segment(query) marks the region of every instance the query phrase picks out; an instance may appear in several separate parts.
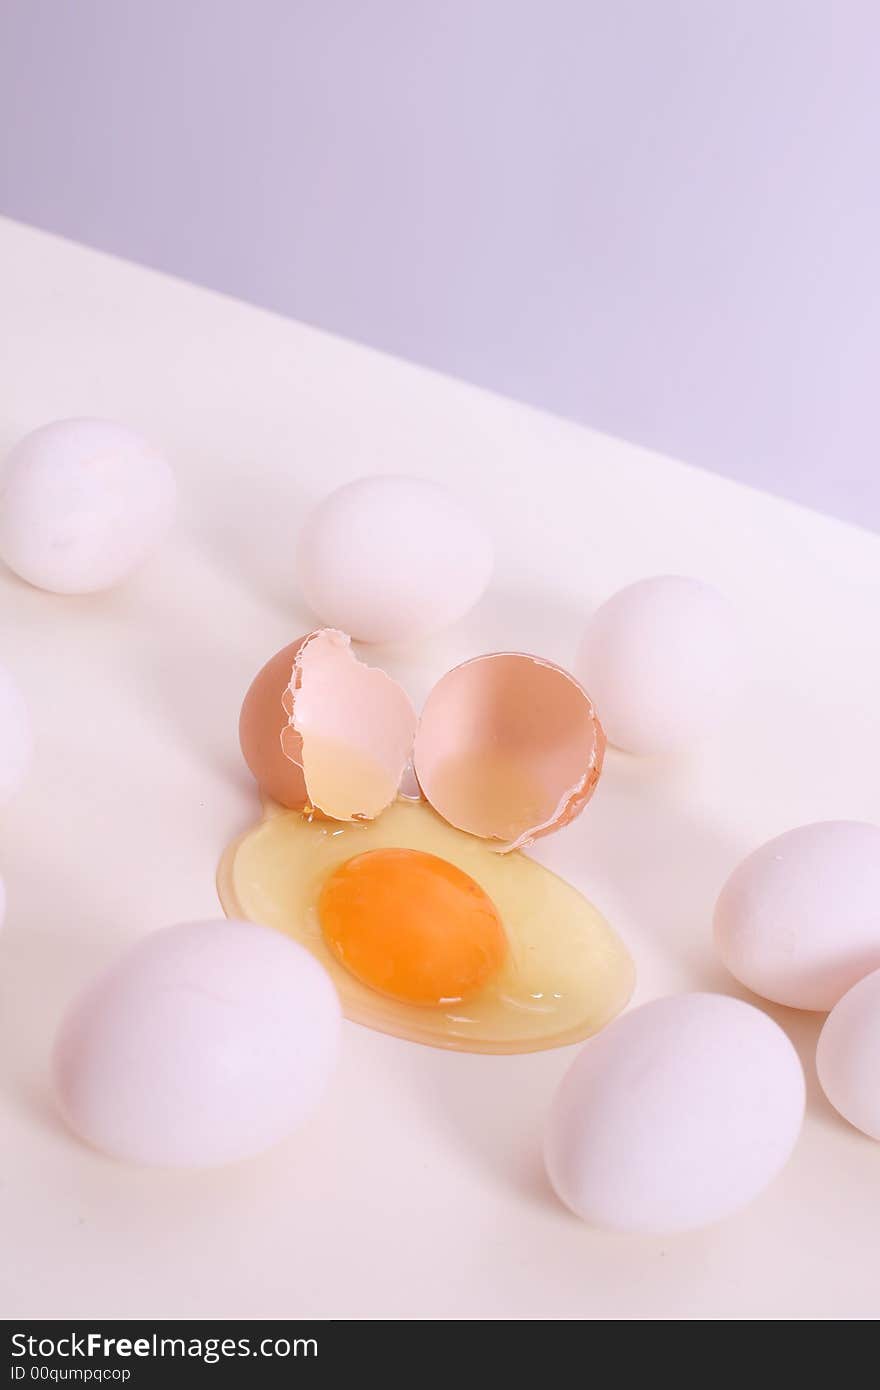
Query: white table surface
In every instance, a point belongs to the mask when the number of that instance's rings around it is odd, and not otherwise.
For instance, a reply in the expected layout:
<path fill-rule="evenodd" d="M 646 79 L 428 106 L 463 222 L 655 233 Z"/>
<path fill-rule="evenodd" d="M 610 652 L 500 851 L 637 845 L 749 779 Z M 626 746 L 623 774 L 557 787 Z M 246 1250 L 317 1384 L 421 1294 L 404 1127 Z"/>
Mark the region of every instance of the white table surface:
<path fill-rule="evenodd" d="M 0 867 L 9 888 L 8 922 L 0 946 L 0 1311 L 7 1316 L 134 1317 L 861 1318 L 879 1315 L 880 1148 L 839 1121 L 817 1092 L 812 1059 L 820 1018 L 772 1008 L 804 1055 L 811 1100 L 803 1138 L 785 1174 L 745 1213 L 708 1231 L 663 1240 L 614 1237 L 582 1226 L 552 1198 L 538 1160 L 542 1118 L 569 1051 L 505 1058 L 444 1054 L 346 1026 L 342 1062 L 324 1107 L 305 1131 L 262 1159 L 216 1172 L 168 1173 L 122 1166 L 80 1147 L 58 1123 L 47 1084 L 47 1052 L 64 1003 L 112 953 L 145 931 L 179 920 L 218 914 L 213 872 L 224 844 L 257 817 L 257 796 L 237 753 L 236 718 L 242 693 L 263 659 L 309 626 L 291 579 L 294 537 L 305 507 L 340 482 L 367 471 L 405 471 L 443 479 L 467 495 L 496 531 L 500 562 L 491 592 L 469 618 L 442 638 L 381 656 L 417 699 L 457 659 L 514 645 L 569 664 L 587 611 L 617 586 L 648 573 L 687 572 L 721 585 L 744 609 L 754 634 L 755 672 L 737 724 L 698 753 L 675 761 L 638 761 L 612 753 L 597 796 L 582 818 L 536 852 L 596 900 L 630 945 L 639 969 L 638 999 L 699 987 L 739 992 L 712 955 L 709 918 L 720 883 L 741 855 L 774 833 L 817 818 L 880 818 L 879 538 L 600 435 L 218 296 L 0 220 L 0 448 L 46 420 L 81 413 L 121 419 L 165 447 L 181 480 L 182 516 L 174 538 L 134 580 L 105 596 L 59 599 L 0 574 L 0 656 L 25 689 L 39 737 L 29 783 L 0 817 Z"/>

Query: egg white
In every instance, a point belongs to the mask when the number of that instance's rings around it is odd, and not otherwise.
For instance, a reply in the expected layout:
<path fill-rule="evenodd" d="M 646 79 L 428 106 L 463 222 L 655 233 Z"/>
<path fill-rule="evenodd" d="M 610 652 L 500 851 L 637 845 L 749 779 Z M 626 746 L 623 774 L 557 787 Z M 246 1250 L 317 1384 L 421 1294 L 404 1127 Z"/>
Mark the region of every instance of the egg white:
<path fill-rule="evenodd" d="M 623 944 L 594 906 L 573 887 L 519 851 L 500 857 L 487 844 L 448 825 L 425 804 L 397 801 L 373 822 L 349 824 L 317 819 L 267 803 L 264 819 L 227 849 L 218 872 L 218 893 L 227 916 L 257 921 L 279 929 L 307 946 L 333 977 L 346 1017 L 385 1033 L 438 1047 L 484 1053 L 513 1053 L 535 1051 L 577 1042 L 600 1029 L 626 1005 L 634 984 L 634 966 Z M 408 1005 L 384 996 L 352 976 L 325 945 L 316 904 L 325 879 L 341 862 L 369 850 L 392 847 L 417 849 L 447 859 L 475 879 L 494 902 L 507 934 L 509 949 L 505 965 L 478 995 L 466 1003 L 436 1007 Z"/>

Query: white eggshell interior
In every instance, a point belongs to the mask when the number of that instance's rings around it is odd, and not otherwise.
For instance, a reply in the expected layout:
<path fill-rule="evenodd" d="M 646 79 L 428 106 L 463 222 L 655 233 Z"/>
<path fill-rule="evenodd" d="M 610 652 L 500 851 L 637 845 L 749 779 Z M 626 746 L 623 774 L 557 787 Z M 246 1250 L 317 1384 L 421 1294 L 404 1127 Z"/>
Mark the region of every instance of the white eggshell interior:
<path fill-rule="evenodd" d="M 296 655 L 292 680 L 285 697 L 292 737 L 288 740 L 282 733 L 282 749 L 302 767 L 311 805 L 339 821 L 374 818 L 394 800 L 411 756 L 417 717 L 408 695 L 384 672 L 360 662 L 351 649 L 349 636 L 327 628 L 309 636 Z"/>
<path fill-rule="evenodd" d="M 604 738 L 590 697 L 570 674 L 551 663 L 520 653 L 497 653 L 476 658 L 447 673 L 433 688 L 422 712 L 415 740 L 414 763 L 418 780 L 429 803 L 451 824 L 472 834 L 502 842 L 504 849 L 517 848 L 573 818 L 588 798 L 601 767 Z"/>

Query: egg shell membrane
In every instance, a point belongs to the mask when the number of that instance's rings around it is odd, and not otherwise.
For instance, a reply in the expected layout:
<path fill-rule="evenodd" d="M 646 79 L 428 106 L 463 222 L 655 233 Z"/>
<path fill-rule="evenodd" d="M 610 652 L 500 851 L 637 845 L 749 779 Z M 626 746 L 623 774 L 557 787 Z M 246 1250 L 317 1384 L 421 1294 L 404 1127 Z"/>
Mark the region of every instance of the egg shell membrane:
<path fill-rule="evenodd" d="M 502 842 L 492 847 L 504 853 L 524 847 L 575 819 L 591 797 L 601 774 L 606 738 L 587 692 L 568 672 L 548 661 L 522 653 L 497 653 L 474 658 L 443 676 L 428 696 L 415 737 L 414 768 L 424 796 L 438 814 L 455 827 L 482 838 Z"/>
<path fill-rule="evenodd" d="M 634 963 L 616 933 L 584 895 L 543 866 L 516 852 L 502 859 L 488 843 L 457 831 L 426 805 L 399 801 L 374 822 L 338 826 L 279 807 L 266 799 L 261 820 L 225 850 L 217 872 L 218 895 L 227 916 L 271 925 L 306 946 L 332 976 L 346 1018 L 372 1029 L 413 1042 L 449 1050 L 509 1056 L 575 1044 L 600 1030 L 627 1005 L 635 982 Z M 508 953 L 500 972 L 465 1004 L 430 1006 L 409 1004 L 387 997 L 355 977 L 336 958 L 324 938 L 317 910 L 322 885 L 335 867 L 369 848 L 410 848 L 438 855 L 470 875 L 492 899 L 508 937 Z"/>
<path fill-rule="evenodd" d="M 365 790 L 362 808 L 353 808 L 355 816 L 368 813 L 370 805 L 387 805 L 395 793 L 389 790 L 398 768 L 406 781 L 416 715 L 405 693 L 383 672 L 371 672 L 348 651 L 348 638 L 340 633 L 321 631 L 301 637 L 275 654 L 257 673 L 243 701 L 239 723 L 239 736 L 243 756 L 262 793 L 287 808 L 322 813 L 317 803 L 326 799 L 326 765 L 329 759 L 336 780 L 342 763 L 350 794 Z M 337 741 L 336 730 L 325 724 L 320 699 L 321 672 L 326 675 L 329 663 L 319 658 L 328 647 L 337 655 L 333 707 L 338 723 L 340 703 L 347 700 L 350 708 L 342 722 L 344 736 Z M 381 751 L 389 742 L 381 734 L 389 719 L 401 725 L 391 740 L 396 746 L 393 769 L 381 767 Z M 319 749 L 317 772 L 303 750 L 303 734 L 297 726 L 301 716 L 310 727 L 310 747 Z M 317 700 L 302 691 L 304 680 L 319 691 Z M 364 675 L 370 688 L 370 698 L 361 699 Z M 308 786 L 303 763 L 307 763 L 314 786 Z M 406 757 L 400 762 L 399 751 L 406 747 Z M 345 812 L 335 797 L 335 810 Z"/>
<path fill-rule="evenodd" d="M 410 759 L 417 722 L 415 710 L 404 690 L 387 673 L 361 662 L 351 650 L 351 638 L 335 629 L 322 629 L 305 638 L 296 652 L 290 681 L 282 694 L 282 705 L 289 721 L 281 731 L 281 748 L 287 760 L 301 768 L 309 804 L 330 818 L 341 821 L 373 819 L 394 800 Z"/>

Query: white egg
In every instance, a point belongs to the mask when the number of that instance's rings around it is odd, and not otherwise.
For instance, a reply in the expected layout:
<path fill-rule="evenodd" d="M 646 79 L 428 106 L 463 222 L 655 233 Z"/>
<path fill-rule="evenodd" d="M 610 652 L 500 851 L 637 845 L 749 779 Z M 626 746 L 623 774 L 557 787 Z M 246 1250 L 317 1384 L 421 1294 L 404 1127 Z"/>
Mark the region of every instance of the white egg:
<path fill-rule="evenodd" d="M 727 996 L 691 994 L 657 1000 L 620 1017 L 583 1047 L 564 1078 L 554 1100 L 546 1135 L 545 1154 L 549 1176 L 560 1199 L 584 1220 L 604 1229 L 661 1235 L 704 1226 L 735 1212 L 756 1197 L 785 1166 L 801 1129 L 805 1100 L 804 1076 L 796 1052 L 781 1028 L 756 1008 Z"/>
<path fill-rule="evenodd" d="M 169 529 L 176 507 L 176 483 L 168 463 L 152 446 L 131 430 L 114 423 L 89 418 L 53 422 L 28 434 L 12 449 L 0 474 L 0 556 L 15 573 L 37 587 L 59 593 L 88 593 L 108 588 L 129 574 L 150 554 Z"/>
<path fill-rule="evenodd" d="M 829 1011 L 851 986 L 880 964 L 880 828 L 859 822 L 837 821 L 807 825 L 790 831 L 766 843 L 741 862 L 723 886 L 713 919 L 716 946 L 725 965 L 737 979 L 760 996 L 797 1009 Z"/>
<path fill-rule="evenodd" d="M 298 580 L 307 603 L 325 625 L 340 629 L 363 642 L 386 642 L 418 638 L 450 625 L 472 608 L 486 589 L 493 567 L 493 546 L 487 532 L 456 496 L 437 483 L 410 477 L 380 476 L 363 478 L 343 486 L 325 498 L 307 520 L 300 537 L 297 558 Z"/>
<path fill-rule="evenodd" d="M 709 734 L 729 716 L 743 683 L 745 659 L 742 634 L 733 607 L 719 591 L 694 579 L 670 576 L 643 579 L 617 592 L 596 611 L 588 623 L 576 658 L 575 672 L 595 702 L 608 739 L 616 747 L 635 754 L 655 754 L 677 750 Z"/>
<path fill-rule="evenodd" d="M 880 969 L 857 982 L 836 1004 L 826 1020 L 818 1041 L 816 1062 L 819 1081 L 829 1101 L 850 1123 L 870 1137 L 880 1140 Z"/>
<path fill-rule="evenodd" d="M 0 667 L 0 806 L 20 788 L 30 762 L 32 751 L 32 737 L 30 720 L 23 696 L 12 677 L 4 668 Z"/>
<path fill-rule="evenodd" d="M 180 1167 L 217 1165 L 256 1155 L 298 1128 L 323 1094 L 335 1062 L 340 1028 L 340 1005 L 328 975 L 309 952 L 280 933 L 252 923 L 221 920 L 176 925 L 142 939 L 93 983 L 70 1008 L 56 1039 L 53 1064 L 58 1101 L 71 1128 L 85 1141 L 113 1156 L 138 1163 Z"/>

